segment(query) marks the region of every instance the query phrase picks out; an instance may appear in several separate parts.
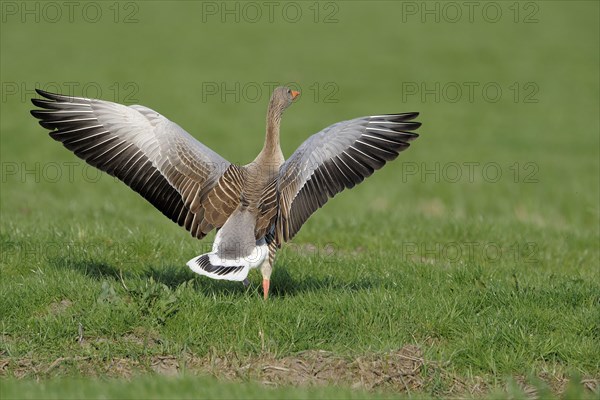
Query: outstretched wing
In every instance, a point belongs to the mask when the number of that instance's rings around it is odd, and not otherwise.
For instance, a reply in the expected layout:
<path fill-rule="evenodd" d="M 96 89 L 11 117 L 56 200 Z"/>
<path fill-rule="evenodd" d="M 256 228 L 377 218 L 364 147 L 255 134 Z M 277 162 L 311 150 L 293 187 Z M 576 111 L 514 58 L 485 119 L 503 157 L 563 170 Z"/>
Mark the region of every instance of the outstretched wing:
<path fill-rule="evenodd" d="M 91 165 L 118 178 L 141 195 L 165 215 L 191 232 L 194 237 L 202 238 L 215 227 L 220 227 L 228 215 L 222 217 L 221 213 L 230 213 L 235 196 L 221 200 L 218 196 L 212 202 L 207 202 L 208 195 L 222 184 L 229 185 L 228 192 L 233 193 L 240 190 L 235 181 L 221 178 L 225 171 L 237 168 L 215 152 L 195 139 L 179 126 L 153 110 L 139 105 L 126 106 L 106 101 L 60 95 L 37 90 L 45 99 L 32 99 L 33 104 L 43 109 L 31 111 L 32 115 L 40 120 L 41 125 L 51 131 L 49 135 Z"/>
<path fill-rule="evenodd" d="M 419 136 L 414 132 L 421 124 L 412 120 L 417 117 L 419 113 L 405 113 L 364 117 L 342 122 L 330 126 L 308 138 L 281 167 L 277 182 L 280 205 L 276 229 L 278 243 L 290 240 L 299 230 L 306 220 L 329 199 L 346 188 L 351 188 L 398 156 L 399 152 L 409 147 L 409 142 Z"/>

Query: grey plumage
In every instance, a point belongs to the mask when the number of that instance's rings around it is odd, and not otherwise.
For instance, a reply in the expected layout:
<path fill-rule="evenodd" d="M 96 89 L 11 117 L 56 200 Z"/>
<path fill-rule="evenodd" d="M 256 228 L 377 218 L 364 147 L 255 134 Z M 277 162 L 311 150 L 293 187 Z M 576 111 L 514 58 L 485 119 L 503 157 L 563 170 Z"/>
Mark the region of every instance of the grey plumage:
<path fill-rule="evenodd" d="M 229 162 L 191 136 L 180 127 L 154 111 L 142 106 L 125 106 L 107 101 L 68 97 L 38 90 L 39 94 L 53 101 L 32 99 L 33 104 L 46 110 L 32 110 L 32 115 L 39 119 L 42 126 L 51 130 L 50 136 L 90 164 L 118 178 L 145 198 L 170 219 L 189 230 L 194 237 L 202 238 L 214 228 L 204 217 L 202 202 L 209 190 L 213 188 L 224 171 L 230 166 Z"/>
<path fill-rule="evenodd" d="M 351 188 L 362 181 L 376 170 L 397 157 L 399 152 L 409 147 L 409 142 L 418 137 L 413 131 L 419 127 L 421 123 L 411 121 L 419 114 L 415 113 L 405 113 L 359 118 L 335 124 L 313 135 L 303 143 L 281 167 L 277 181 L 277 190 L 280 194 L 281 201 L 277 230 L 280 242 L 289 240 L 293 237 L 308 218 L 330 198 L 346 188 Z"/>

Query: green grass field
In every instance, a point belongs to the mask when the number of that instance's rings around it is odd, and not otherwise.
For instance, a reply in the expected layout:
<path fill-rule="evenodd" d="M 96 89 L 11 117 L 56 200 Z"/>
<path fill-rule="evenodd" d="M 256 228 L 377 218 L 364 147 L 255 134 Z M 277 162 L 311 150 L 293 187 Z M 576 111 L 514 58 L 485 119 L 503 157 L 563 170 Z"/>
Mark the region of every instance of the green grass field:
<path fill-rule="evenodd" d="M 63 3 L 2 2 L 1 47 L 1 139 L 0 398 L 369 398 L 426 397 L 525 398 L 530 397 L 599 398 L 600 361 L 599 4 L 591 1 L 475 2 L 471 13 L 461 2 L 312 2 L 276 3 L 271 13 L 262 2 L 159 2 L 78 2 L 70 15 Z M 124 185 L 88 167 L 49 136 L 29 114 L 34 87 L 152 107 L 234 163 L 249 163 L 262 147 L 266 106 L 273 82 L 294 84 L 303 95 L 284 115 L 281 144 L 287 157 L 306 137 L 337 121 L 371 114 L 420 111 L 421 137 L 395 161 L 356 188 L 340 194 L 309 220 L 298 236 L 279 253 L 271 283 L 271 299 L 263 302 L 259 272 L 252 271 L 248 290 L 238 283 L 213 281 L 193 274 L 184 263 L 210 248 L 212 236 L 199 243 Z"/>

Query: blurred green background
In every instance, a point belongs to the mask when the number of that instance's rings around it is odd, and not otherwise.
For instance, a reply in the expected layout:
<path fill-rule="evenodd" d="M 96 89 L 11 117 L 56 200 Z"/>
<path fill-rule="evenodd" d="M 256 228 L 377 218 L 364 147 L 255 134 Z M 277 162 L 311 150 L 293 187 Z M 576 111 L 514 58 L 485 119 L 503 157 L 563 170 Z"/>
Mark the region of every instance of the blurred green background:
<path fill-rule="evenodd" d="M 584 1 L 510 2 L 431 2 L 353 1 L 331 2 L 160 2 L 74 2 L 71 9 L 60 2 L 2 2 L 0 155 L 1 159 L 0 230 L 2 240 L 3 356 L 14 361 L 34 350 L 42 362 L 65 352 L 80 352 L 64 340 L 89 304 L 95 304 L 106 280 L 127 296 L 113 271 L 124 270 L 125 282 L 144 282 L 151 274 L 171 290 L 191 277 L 184 263 L 210 245 L 210 239 L 200 244 L 125 186 L 86 167 L 73 155 L 52 140 L 29 114 L 34 88 L 151 107 L 163 114 L 232 162 L 249 163 L 262 146 L 267 103 L 272 85 L 292 83 L 303 95 L 284 115 L 281 142 L 286 157 L 309 135 L 337 121 L 372 114 L 420 111 L 421 136 L 399 159 L 353 190 L 340 194 L 312 217 L 280 259 L 273 278 L 274 301 L 263 308 L 255 292 L 245 293 L 231 284 L 195 279 L 196 288 L 186 295 L 187 308 L 159 327 L 143 319 L 168 345 L 152 351 L 176 353 L 185 347 L 202 354 L 207 348 L 253 355 L 261 351 L 244 343 L 243 332 L 271 326 L 270 350 L 279 355 L 322 348 L 344 354 L 378 353 L 416 341 L 432 359 L 448 361 L 456 374 L 487 376 L 538 373 L 548 362 L 598 378 L 600 362 L 592 344 L 598 339 L 599 225 L 599 2 Z M 94 307 L 86 319 L 98 322 L 87 334 L 103 336 L 100 320 L 108 318 L 107 329 L 117 342 L 134 321 L 115 321 Z M 41 315 L 50 303 L 67 298 L 75 305 L 60 317 Z M 128 245 L 128 253 L 73 251 L 88 242 L 109 249 L 116 243 Z M 207 302 L 226 299 L 237 307 L 224 318 L 217 308 L 204 309 Z M 246 302 L 258 323 L 238 331 L 238 323 L 247 313 Z M 335 329 L 313 319 L 315 302 Z M 505 339 L 515 333 L 514 323 L 534 339 Z M 49 342 L 40 337 L 42 327 L 58 330 Z M 466 310 L 464 314 L 443 313 L 443 304 Z M 393 304 L 391 314 L 378 318 L 382 304 Z M 350 320 L 340 322 L 339 308 L 352 311 Z M 522 288 L 536 294 L 524 299 L 512 294 Z M 318 251 L 314 259 L 297 254 L 308 248 Z M 450 243 L 461 252 L 456 258 L 445 251 Z M 477 299 L 490 299 L 488 306 L 470 304 Z M 49 242 L 63 245 L 46 255 Z M 203 335 L 193 334 L 193 326 L 203 326 Z M 55 271 L 42 280 L 38 271 Z M 466 249 L 474 243 L 478 246 L 472 256 Z M 333 256 L 318 250 L 333 246 Z M 130 354 L 119 347 L 110 354 Z M 216 317 L 221 327 L 210 327 Z M 297 332 L 290 343 L 288 331 Z"/>

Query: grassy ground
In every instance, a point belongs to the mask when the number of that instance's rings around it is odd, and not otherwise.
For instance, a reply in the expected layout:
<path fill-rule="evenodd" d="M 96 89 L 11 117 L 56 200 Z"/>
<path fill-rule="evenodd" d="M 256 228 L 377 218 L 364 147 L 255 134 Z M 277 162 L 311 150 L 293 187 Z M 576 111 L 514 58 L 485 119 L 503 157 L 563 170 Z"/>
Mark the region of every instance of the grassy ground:
<path fill-rule="evenodd" d="M 300 400 L 310 398 L 362 399 L 366 397 L 376 400 L 391 399 L 390 395 L 366 393 L 362 391 L 353 391 L 347 388 L 332 387 L 307 389 L 287 388 L 278 389 L 265 387 L 254 383 L 235 384 L 218 381 L 204 377 L 194 377 L 164 378 L 146 377 L 127 382 L 119 380 L 112 380 L 102 381 L 92 380 L 62 379 L 42 382 L 36 385 L 26 381 L 8 383 L 3 392 L 3 398 L 8 399 L 12 398 L 51 399 L 79 399 L 84 398 L 99 399 L 112 398 L 145 399 L 151 398 L 160 399 L 171 399 L 175 397 L 183 399 L 230 399 L 234 398 L 255 399 L 289 399 Z"/>
<path fill-rule="evenodd" d="M 281 3 L 270 22 L 265 8 L 256 23 L 253 11 L 235 3 L 191 3 L 131 2 L 116 9 L 109 3 L 92 3 L 102 11 L 97 23 L 91 9 L 76 9 L 71 23 L 65 9 L 60 19 L 47 7 L 21 15 L 23 3 L 4 2 L 1 30 L 1 173 L 0 366 L 2 397 L 273 397 L 293 398 L 407 396 L 526 396 L 534 393 L 592 397 L 600 376 L 600 303 L 598 7 L 597 2 L 493 2 L 502 12 L 496 23 L 479 2 L 470 22 L 466 8 L 458 22 L 452 9 L 442 8 L 438 15 L 422 14 L 425 2 L 360 2 L 300 3 L 300 20 Z M 233 162 L 248 163 L 262 146 L 265 110 L 271 82 L 296 83 L 304 94 L 284 115 L 282 145 L 287 156 L 309 135 L 338 120 L 376 113 L 421 110 L 422 135 L 411 149 L 364 184 L 330 201 L 279 255 L 272 281 L 272 299 L 261 300 L 259 274 L 253 273 L 250 287 L 196 277 L 184 262 L 210 247 L 210 239 L 199 243 L 113 178 L 95 173 L 50 138 L 28 114 L 33 87 L 150 106 L 182 125 L 194 136 Z M 275 391 L 256 382 L 280 386 Z M 235 14 L 219 14 L 228 6 Z"/>
<path fill-rule="evenodd" d="M 3 382 L 3 399 L 79 399 L 83 398 L 96 399 L 116 398 L 139 399 L 171 399 L 175 397 L 182 399 L 230 399 L 234 398 L 255 399 L 284 399 L 301 400 L 315 398 L 338 399 L 362 399 L 383 400 L 407 397 L 385 393 L 372 393 L 340 387 L 317 387 L 306 389 L 288 387 L 282 388 L 266 388 L 255 383 L 234 384 L 203 377 L 189 376 L 181 377 L 146 377 L 134 379 L 130 381 L 115 380 L 65 379 L 46 380 L 36 383 L 27 380 Z M 526 399 L 532 392 L 525 392 L 515 382 L 511 382 L 505 391 L 498 391 L 489 395 L 490 399 L 503 399 L 508 395 L 515 399 Z M 591 393 L 585 391 L 581 386 L 571 383 L 565 390 L 563 399 L 593 399 Z M 542 398 L 553 398 L 553 393 L 542 383 L 538 381 L 537 386 L 532 386 Z M 430 398 L 420 393 L 419 398 Z"/>

